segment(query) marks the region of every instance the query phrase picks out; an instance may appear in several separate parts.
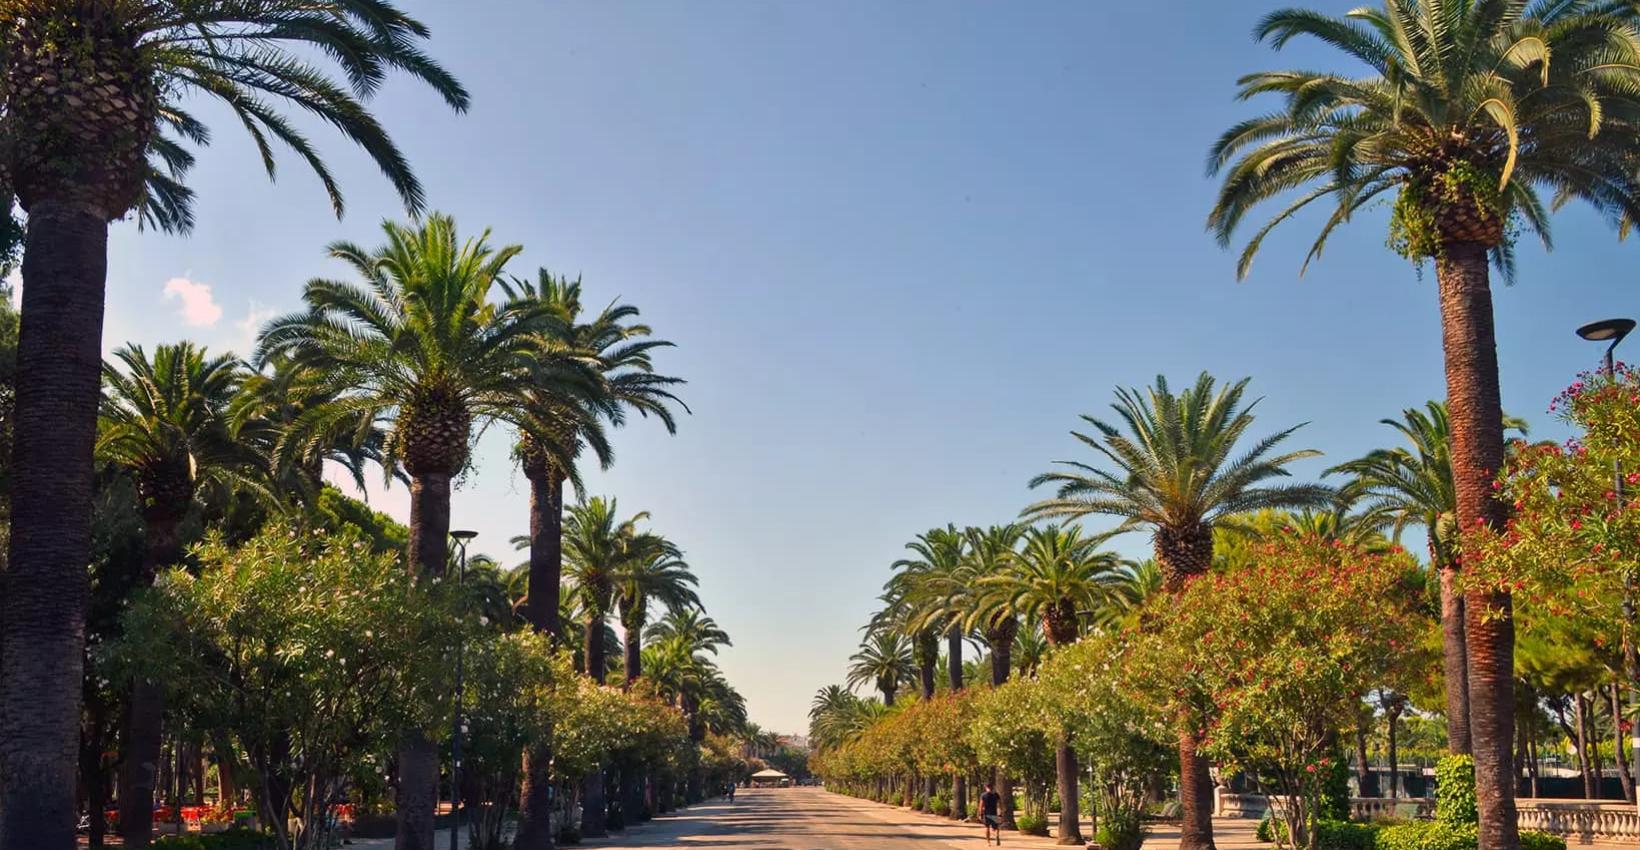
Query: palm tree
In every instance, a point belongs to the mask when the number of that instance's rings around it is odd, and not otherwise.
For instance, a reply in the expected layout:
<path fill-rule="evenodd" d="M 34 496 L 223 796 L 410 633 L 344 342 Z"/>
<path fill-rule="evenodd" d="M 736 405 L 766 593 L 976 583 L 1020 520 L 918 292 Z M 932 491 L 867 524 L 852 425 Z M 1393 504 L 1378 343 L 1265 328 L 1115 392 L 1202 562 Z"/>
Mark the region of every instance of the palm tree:
<path fill-rule="evenodd" d="M 324 407 L 346 393 L 319 370 L 283 354 L 269 358 L 261 370 L 245 375 L 232 406 L 233 423 L 240 440 L 252 444 L 269 457 L 276 488 L 310 499 L 323 484 L 323 469 L 326 461 L 338 464 L 347 471 L 356 487 L 362 491 L 366 487 L 365 472 L 367 465 L 376 464 L 386 473 L 403 474 L 384 458 L 387 433 L 370 415 L 361 416 L 357 421 L 330 430 L 330 438 L 301 445 L 283 439 L 297 421 L 311 410 Z M 306 452 L 302 457 L 277 456 L 280 449 Z"/>
<path fill-rule="evenodd" d="M 902 595 L 909 620 L 925 630 L 945 636 L 948 685 L 954 694 L 964 687 L 963 640 L 967 633 L 963 626 L 968 588 L 961 585 L 956 573 L 962 568 L 966 552 L 966 537 L 952 523 L 943 528 L 932 528 L 906 545 L 912 556 L 895 562 L 893 569 L 899 571 L 895 580 L 903 584 Z M 966 818 L 967 804 L 966 777 L 958 773 L 952 776 L 951 818 L 959 820 Z"/>
<path fill-rule="evenodd" d="M 1313 37 L 1367 67 L 1364 77 L 1297 71 L 1255 73 L 1241 79 L 1242 98 L 1268 93 L 1286 96 L 1285 108 L 1238 124 L 1223 134 L 1210 153 L 1210 169 L 1227 175 L 1208 224 L 1226 244 L 1247 212 L 1262 201 L 1294 191 L 1299 194 L 1249 241 L 1239 265 L 1243 275 L 1266 233 L 1299 210 L 1324 198 L 1333 208 L 1309 256 L 1318 255 L 1330 233 L 1361 207 L 1393 191 L 1392 244 L 1410 259 L 1434 258 L 1441 310 L 1458 525 L 1502 527 L 1506 511 L 1490 489 L 1505 453 L 1488 258 L 1509 275 L 1512 268 L 1511 226 L 1535 232 L 1549 245 L 1548 209 L 1540 193 L 1550 191 L 1554 207 L 1579 198 L 1626 230 L 1640 215 L 1640 178 L 1633 157 L 1640 120 L 1640 37 L 1631 8 L 1598 0 L 1527 1 L 1387 0 L 1381 8 L 1360 8 L 1342 19 L 1296 8 L 1271 13 L 1258 25 L 1257 36 L 1279 48 L 1297 37 Z M 1506 850 L 1518 848 L 1512 784 L 1513 682 L 1511 599 L 1506 593 L 1476 590 L 1465 602 L 1472 735 L 1484 847 Z"/>
<path fill-rule="evenodd" d="M 308 310 L 275 319 L 264 327 L 255 356 L 259 365 L 283 354 L 329 377 L 337 397 L 300 415 L 289 427 L 280 456 L 313 457 L 316 446 L 333 444 L 338 432 L 356 430 L 362 422 L 392 421 L 383 456 L 391 465 L 401 465 L 411 478 L 409 566 L 420 575 L 441 576 L 448 563 L 451 480 L 467 466 L 473 423 L 513 416 L 514 378 L 527 363 L 534 331 L 551 319 L 531 305 L 497 306 L 489 301 L 495 285 L 519 247 L 491 248 L 487 233 L 461 243 L 453 219 L 434 214 L 416 226 L 383 223 L 386 244 L 372 252 L 348 242 L 332 243 L 328 254 L 350 266 L 362 284 L 315 278 L 304 289 Z M 411 736 L 402 747 L 398 796 L 399 850 L 431 850 L 437 779 L 437 749 L 423 736 Z"/>
<path fill-rule="evenodd" d="M 970 527 L 964 530 L 964 555 L 959 569 L 947 583 L 954 610 L 961 614 L 963 632 L 979 631 L 986 644 L 991 668 L 991 684 L 999 687 L 1010 677 L 1013 664 L 1012 651 L 1020 625 L 1018 618 L 1008 611 L 995 609 L 983 604 L 979 591 L 985 579 L 1003 574 L 1011 568 L 1018 555 L 1016 549 L 1026 529 L 1019 524 L 992 525 L 985 529 Z M 1000 819 L 1003 829 L 1016 829 L 1012 779 L 1006 770 L 998 768 L 994 775 L 995 788 L 1001 797 Z"/>
<path fill-rule="evenodd" d="M 887 706 L 875 699 L 862 699 L 840 685 L 830 685 L 817 692 L 809 712 L 811 746 L 820 751 L 828 750 L 852 741 L 887 713 Z"/>
<path fill-rule="evenodd" d="M 613 498 L 594 497 L 570 507 L 564 533 L 567 572 L 584 616 L 584 640 L 587 675 L 603 685 L 607 668 L 605 632 L 610 611 L 616 599 L 617 585 L 638 560 L 677 558 L 678 552 L 670 542 L 652 532 L 639 532 L 638 525 L 650 517 L 645 511 L 623 520 L 618 515 L 618 501 Z"/>
<path fill-rule="evenodd" d="M 1430 400 L 1423 409 L 1404 409 L 1401 420 L 1385 419 L 1380 421 L 1398 432 L 1408 445 L 1376 451 L 1328 470 L 1354 476 L 1346 489 L 1365 500 L 1364 515 L 1372 525 L 1390 528 L 1396 541 L 1407 527 L 1418 526 L 1424 528 L 1431 563 L 1439 579 L 1449 749 L 1454 753 L 1469 754 L 1472 750 L 1469 717 L 1470 701 L 1467 680 L 1467 653 L 1464 626 L 1464 599 L 1457 586 L 1458 549 L 1457 532 L 1457 495 L 1453 479 L 1451 422 L 1444 403 Z M 1525 424 L 1520 419 L 1506 418 L 1504 428 L 1525 433 Z"/>
<path fill-rule="evenodd" d="M 1056 648 L 1075 642 L 1081 634 L 1083 618 L 1102 606 L 1123 562 L 1116 555 L 1098 550 L 1109 535 L 1086 537 L 1078 525 L 1029 528 L 1024 535 L 1022 548 L 1003 571 L 980 578 L 977 610 L 985 621 L 1002 617 L 1040 620 L 1047 643 Z M 1075 753 L 1068 734 L 1062 732 L 1056 744 L 1056 772 L 1061 803 L 1057 834 L 1060 844 L 1080 844 L 1078 772 Z"/>
<path fill-rule="evenodd" d="M 1147 559 L 1139 562 L 1126 564 L 1110 586 L 1105 605 L 1097 609 L 1089 625 L 1096 629 L 1115 631 L 1127 624 L 1136 622 L 1145 603 L 1163 591 L 1163 579 L 1161 571 L 1154 559 Z"/>
<path fill-rule="evenodd" d="M 1215 380 L 1204 372 L 1192 387 L 1175 395 L 1161 376 L 1149 392 L 1120 388 L 1114 410 L 1129 432 L 1087 415 L 1083 417 L 1099 436 L 1073 432 L 1075 438 L 1114 465 L 1115 472 L 1082 462 L 1064 462 L 1070 470 L 1045 473 L 1033 479 L 1031 487 L 1053 485 L 1056 494 L 1025 509 L 1033 518 L 1077 518 L 1098 513 L 1121 518 L 1117 533 L 1148 527 L 1166 592 L 1177 593 L 1191 577 L 1205 572 L 1213 563 L 1214 525 L 1222 519 L 1266 508 L 1302 507 L 1327 503 L 1332 493 L 1315 485 L 1278 485 L 1270 482 L 1288 476 L 1287 465 L 1318 454 L 1309 450 L 1270 454 L 1297 430 L 1296 426 L 1259 440 L 1237 458 L 1231 456 L 1253 422 L 1252 404 L 1242 405 L 1247 379 L 1215 390 Z M 1198 755 L 1199 735 L 1188 721 L 1180 723 L 1182 850 L 1211 850 L 1212 783 L 1206 758 Z"/>
<path fill-rule="evenodd" d="M 262 466 L 260 459 L 237 439 L 229 411 L 245 372 L 232 354 L 210 357 L 204 349 L 185 343 L 157 346 L 151 359 L 140 346 L 125 346 L 113 354 L 124 370 L 110 363 L 103 368 L 107 389 L 101 413 L 97 450 L 100 457 L 128 474 L 135 486 L 145 527 L 145 551 L 135 588 L 151 587 L 159 572 L 181 563 L 184 553 L 181 526 L 202 490 L 222 494 L 236 487 L 264 493 L 261 484 L 253 480 Z M 151 838 L 155 768 L 160 759 L 163 694 L 160 684 L 140 678 L 132 684 L 119 777 L 120 831 L 126 843 L 145 846 Z"/>
<path fill-rule="evenodd" d="M 659 547 L 628 563 L 615 578 L 615 600 L 625 635 L 625 675 L 628 686 L 641 675 L 642 636 L 648 621 L 649 603 L 658 602 L 669 611 L 700 609 L 700 599 L 693 588 L 698 582 L 676 548 L 669 545 Z"/>
<path fill-rule="evenodd" d="M 0 181 L 28 213 L 15 415 L 13 529 L 0 629 L 0 762 L 32 767 L 0 774 L 0 847 L 72 848 L 76 816 L 73 762 L 83 674 L 83 639 L 100 372 L 108 225 L 136 208 L 141 224 L 181 233 L 192 226 L 191 191 L 180 181 L 194 159 L 183 143 L 205 144 L 209 129 L 180 106 L 195 94 L 218 99 L 247 127 L 271 176 L 274 163 L 270 139 L 292 148 L 320 178 L 339 214 L 343 201 L 330 172 L 313 145 L 278 107 L 300 107 L 338 129 L 377 162 L 412 212 L 422 207 L 422 190 L 403 156 L 363 104 L 392 71 L 402 71 L 431 85 L 454 109 L 465 110 L 468 94 L 421 49 L 429 30 L 386 0 L 152 0 L 22 0 L 8 4 L 1 18 L 7 49 L 4 117 L 0 119 Z M 340 83 L 317 62 L 335 62 L 347 83 Z"/>
<path fill-rule="evenodd" d="M 884 705 L 893 707 L 897 690 L 903 685 L 915 683 L 916 667 L 910 643 L 901 633 L 891 630 L 877 630 L 868 635 L 857 652 L 850 657 L 851 664 L 846 682 L 851 689 L 868 684 L 876 688 L 882 695 Z"/>
<path fill-rule="evenodd" d="M 643 634 L 644 640 L 653 644 L 678 639 L 689 647 L 691 653 L 700 652 L 716 655 L 720 647 L 732 646 L 729 635 L 709 616 L 700 607 L 670 608 L 661 619 L 649 625 Z"/>

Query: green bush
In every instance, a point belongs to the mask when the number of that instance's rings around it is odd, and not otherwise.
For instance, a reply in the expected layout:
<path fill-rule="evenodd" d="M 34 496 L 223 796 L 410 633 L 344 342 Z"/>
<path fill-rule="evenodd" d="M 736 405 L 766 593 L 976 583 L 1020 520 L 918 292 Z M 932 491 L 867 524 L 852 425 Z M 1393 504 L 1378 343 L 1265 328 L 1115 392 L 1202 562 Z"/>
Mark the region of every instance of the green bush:
<path fill-rule="evenodd" d="M 1436 821 L 1454 825 L 1478 825 L 1478 815 L 1473 757 L 1467 755 L 1450 755 L 1441 759 L 1436 768 Z"/>
<path fill-rule="evenodd" d="M 1547 833 L 1532 831 L 1520 831 L 1520 841 L 1522 850 L 1567 850 L 1567 840 L 1563 837 Z"/>
<path fill-rule="evenodd" d="M 1375 850 L 1380 827 L 1368 824 L 1328 819 L 1318 822 L 1316 826 L 1316 843 L 1318 850 Z"/>
<path fill-rule="evenodd" d="M 1044 817 L 1029 815 L 1022 815 L 1016 818 L 1016 824 L 1020 832 L 1027 835 L 1048 836 L 1048 826 Z"/>
<path fill-rule="evenodd" d="M 1376 850 L 1478 850 L 1477 826 L 1467 824 L 1454 824 L 1437 821 L 1418 821 L 1381 828 L 1377 834 Z M 1567 850 L 1565 838 L 1541 832 L 1521 831 L 1520 836 L 1522 850 Z"/>
<path fill-rule="evenodd" d="M 1104 850 L 1138 850 L 1144 841 L 1144 826 L 1137 812 L 1113 812 L 1101 813 L 1095 833 L 1095 842 Z"/>
<path fill-rule="evenodd" d="M 174 835 L 160 836 L 152 843 L 153 847 L 168 850 L 261 850 L 272 845 L 271 839 L 264 833 L 237 827 L 219 833 Z"/>
<path fill-rule="evenodd" d="M 942 793 L 936 795 L 929 800 L 928 811 L 934 814 L 942 816 L 949 816 L 951 813 L 951 800 Z"/>
<path fill-rule="evenodd" d="M 1285 836 L 1285 824 L 1279 821 L 1270 810 L 1266 810 L 1257 825 L 1256 836 L 1259 841 L 1270 843 L 1274 843 Z"/>

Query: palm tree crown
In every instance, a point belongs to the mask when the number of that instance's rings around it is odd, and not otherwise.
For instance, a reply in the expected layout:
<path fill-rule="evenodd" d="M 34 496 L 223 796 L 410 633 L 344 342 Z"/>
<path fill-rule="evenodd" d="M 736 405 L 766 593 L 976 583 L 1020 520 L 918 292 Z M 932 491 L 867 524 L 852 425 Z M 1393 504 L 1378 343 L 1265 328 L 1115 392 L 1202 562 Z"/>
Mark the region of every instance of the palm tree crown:
<path fill-rule="evenodd" d="M 1253 73 L 1240 79 L 1242 99 L 1269 93 L 1285 97 L 1285 108 L 1234 125 L 1211 148 L 1209 169 L 1226 175 L 1208 225 L 1226 244 L 1251 207 L 1296 190 L 1298 195 L 1247 242 L 1237 270 L 1244 276 L 1267 232 L 1313 202 L 1326 200 L 1333 208 L 1308 256 L 1318 257 L 1333 229 L 1380 195 L 1397 192 L 1391 237 L 1410 258 L 1438 256 L 1443 245 L 1468 241 L 1498 251 L 1495 259 L 1509 269 L 1508 226 L 1515 221 L 1549 241 L 1548 209 L 1539 192 L 1551 192 L 1554 206 L 1579 198 L 1613 220 L 1634 220 L 1640 213 L 1640 174 L 1634 167 L 1634 145 L 1640 118 L 1640 39 L 1631 18 L 1603 0 L 1388 0 L 1380 7 L 1361 7 L 1340 18 L 1300 9 L 1274 11 L 1257 26 L 1256 35 L 1278 49 L 1299 37 L 1316 38 L 1364 67 L 1364 77 L 1302 70 Z"/>
<path fill-rule="evenodd" d="M 893 705 L 896 693 L 901 686 L 915 682 L 916 670 L 911 644 L 902 633 L 892 630 L 877 630 L 870 634 L 850 659 L 851 663 L 846 683 L 852 688 L 870 684 L 880 692 L 886 705 Z"/>
<path fill-rule="evenodd" d="M 1251 412 L 1258 402 L 1243 405 L 1247 379 L 1217 389 L 1212 376 L 1202 373 L 1192 387 L 1176 395 L 1160 375 L 1150 390 L 1119 389 L 1114 409 L 1127 431 L 1087 415 L 1082 418 L 1097 431 L 1097 437 L 1074 431 L 1075 438 L 1114 464 L 1115 472 L 1080 462 L 1062 462 L 1070 471 L 1044 473 L 1032 480 L 1032 486 L 1055 485 L 1055 496 L 1031 505 L 1025 514 L 1038 518 L 1075 518 L 1097 513 L 1121 517 L 1117 532 L 1151 526 L 1158 559 L 1170 586 L 1209 568 L 1212 558 L 1212 527 L 1219 519 L 1265 508 L 1300 507 L 1326 503 L 1331 491 L 1317 485 L 1280 485 L 1268 483 L 1288 476 L 1287 465 L 1319 453 L 1311 450 L 1271 453 L 1300 427 L 1288 428 L 1258 441 L 1238 456 L 1232 456 L 1254 420 Z"/>
<path fill-rule="evenodd" d="M 1079 525 L 1033 527 L 1025 531 L 1022 549 L 1003 572 L 981 578 L 978 583 L 980 617 L 987 618 L 1000 614 L 1040 620 L 1043 634 L 1055 647 L 1076 641 L 1083 624 L 1105 605 L 1115 585 L 1121 580 L 1124 563 L 1117 555 L 1098 549 L 1110 535 L 1086 536 Z"/>

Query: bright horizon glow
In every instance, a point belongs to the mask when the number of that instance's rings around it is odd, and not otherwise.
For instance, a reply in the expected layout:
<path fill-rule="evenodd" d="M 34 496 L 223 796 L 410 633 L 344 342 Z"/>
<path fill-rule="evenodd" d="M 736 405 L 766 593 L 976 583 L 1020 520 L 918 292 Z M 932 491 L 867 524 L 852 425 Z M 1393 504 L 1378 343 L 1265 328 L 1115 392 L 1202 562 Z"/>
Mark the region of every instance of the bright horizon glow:
<path fill-rule="evenodd" d="M 456 117 L 422 87 L 392 79 L 373 106 L 424 180 L 432 209 L 453 213 L 463 233 L 526 246 L 513 272 L 531 276 L 539 265 L 584 278 L 588 302 L 629 301 L 673 348 L 658 354 L 662 370 L 689 379 L 678 436 L 640 418 L 616 434 L 616 466 L 587 474 L 590 493 L 614 495 L 684 547 L 709 613 L 735 638 L 719 661 L 763 727 L 803 733 L 812 693 L 843 678 L 848 657 L 905 542 L 933 525 L 1007 522 L 1036 497 L 1025 482 L 1060 459 L 1092 460 L 1069 436 L 1082 414 L 1105 415 L 1116 386 L 1145 386 L 1160 372 L 1182 385 L 1206 368 L 1223 381 L 1251 375 L 1260 435 L 1308 421 L 1289 445 L 1324 450 L 1303 476 L 1392 441 L 1379 420 L 1445 395 L 1433 270 L 1417 270 L 1385 248 L 1387 206 L 1362 211 L 1300 281 L 1296 273 L 1324 215 L 1303 215 L 1269 237 L 1247 283 L 1234 283 L 1235 252 L 1219 248 L 1203 226 L 1217 185 L 1203 171 L 1208 144 L 1230 125 L 1269 107 L 1233 101 L 1235 78 L 1254 69 L 1327 66 L 1336 57 L 1309 44 L 1274 53 L 1248 36 L 1256 20 L 1282 2 L 1106 4 L 1078 2 L 558 3 L 405 1 L 433 30 L 430 49 L 474 93 L 473 111 Z M 347 194 L 348 216 L 336 222 L 317 183 L 290 152 L 280 152 L 280 181 L 268 183 L 251 144 L 231 118 L 213 106 L 199 111 L 215 132 L 189 183 L 199 192 L 198 230 L 187 239 L 114 227 L 104 348 L 190 339 L 242 353 L 259 322 L 297 307 L 305 280 L 346 273 L 322 251 L 337 238 L 378 245 L 380 219 L 404 214 L 376 167 L 327 128 L 298 121 L 323 151 Z M 1532 422 L 1534 439 L 1561 436 L 1545 405 L 1598 355 L 1567 332 L 1598 316 L 1638 315 L 1632 248 L 1583 208 L 1556 214 L 1556 253 L 1521 242 L 1518 286 L 1494 286 L 1505 409 Z M 527 529 L 527 484 L 511 465 L 505 429 L 489 429 L 453 498 L 453 522 L 481 533 L 474 547 L 510 565 L 523 559 L 507 542 Z M 206 282 L 218 318 L 190 326 L 162 292 L 171 278 Z M 406 490 L 372 478 L 371 504 L 405 518 Z M 1114 544 L 1128 556 L 1148 555 L 1148 538 L 1129 533 Z M 1343 13 L 1360 0 L 1312 0 L 1318 10 Z"/>

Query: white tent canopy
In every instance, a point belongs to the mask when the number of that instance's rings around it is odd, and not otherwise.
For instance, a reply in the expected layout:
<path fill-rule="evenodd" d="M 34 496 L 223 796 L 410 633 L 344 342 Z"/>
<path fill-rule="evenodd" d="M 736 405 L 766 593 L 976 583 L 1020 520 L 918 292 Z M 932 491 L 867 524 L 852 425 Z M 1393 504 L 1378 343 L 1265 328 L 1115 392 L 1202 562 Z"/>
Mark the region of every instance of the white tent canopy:
<path fill-rule="evenodd" d="M 771 769 L 765 769 L 752 775 L 752 779 L 780 779 L 789 778 L 788 775 L 780 771 Z"/>

